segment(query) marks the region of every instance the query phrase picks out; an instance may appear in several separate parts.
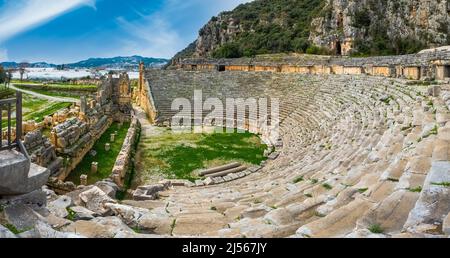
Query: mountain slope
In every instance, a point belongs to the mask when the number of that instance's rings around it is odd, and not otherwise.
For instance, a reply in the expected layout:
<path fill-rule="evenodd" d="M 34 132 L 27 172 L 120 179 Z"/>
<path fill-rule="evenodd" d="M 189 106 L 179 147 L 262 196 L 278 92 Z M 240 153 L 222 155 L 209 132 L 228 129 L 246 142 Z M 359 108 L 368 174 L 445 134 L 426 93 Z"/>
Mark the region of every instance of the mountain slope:
<path fill-rule="evenodd" d="M 448 35 L 450 31 L 450 0 L 423 1 L 419 0 L 361 0 L 357 1 L 339 0 L 256 0 L 239 6 L 231 12 L 224 12 L 213 18 L 200 30 L 198 39 L 193 43 L 195 47 L 190 47 L 184 50 L 182 54 L 177 54 L 174 60 L 183 56 L 228 58 L 260 54 L 286 52 L 295 52 L 317 54 L 370 55 L 403 54 L 416 52 L 423 48 L 440 46 L 450 44 L 450 39 Z"/>

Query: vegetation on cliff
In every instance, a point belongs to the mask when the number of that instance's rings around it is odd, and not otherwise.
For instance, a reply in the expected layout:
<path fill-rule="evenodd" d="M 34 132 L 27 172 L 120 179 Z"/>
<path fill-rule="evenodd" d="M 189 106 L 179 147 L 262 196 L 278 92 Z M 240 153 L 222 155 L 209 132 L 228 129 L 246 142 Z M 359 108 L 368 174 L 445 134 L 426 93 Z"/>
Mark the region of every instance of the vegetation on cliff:
<path fill-rule="evenodd" d="M 255 0 L 248 3 L 240 5 L 232 11 L 221 13 L 213 18 L 200 30 L 198 39 L 174 57 L 174 61 L 183 57 L 206 57 L 223 58 L 250 57 L 255 55 L 292 52 L 314 54 L 340 54 L 358 56 L 393 55 L 416 53 L 425 48 L 449 44 L 450 20 L 448 13 L 450 6 L 447 1 L 438 1 L 427 4 L 421 1 L 409 0 L 400 1 L 394 0 L 367 0 L 353 1 L 335 0 L 331 1 L 323 0 Z"/>
<path fill-rule="evenodd" d="M 313 48 L 308 40 L 311 21 L 315 16 L 319 15 L 324 6 L 324 0 L 292 0 L 260 1 L 256 1 L 241 5 L 231 12 L 225 12 L 220 15 L 227 17 L 221 25 L 221 29 L 228 30 L 228 25 L 226 20 L 233 19 L 235 26 L 239 26 L 240 30 L 233 41 L 225 44 L 221 46 L 212 53 L 212 56 L 217 58 L 249 56 L 260 54 L 287 52 L 299 52 L 306 53 L 310 47 L 310 52 L 319 52 L 321 51 Z"/>

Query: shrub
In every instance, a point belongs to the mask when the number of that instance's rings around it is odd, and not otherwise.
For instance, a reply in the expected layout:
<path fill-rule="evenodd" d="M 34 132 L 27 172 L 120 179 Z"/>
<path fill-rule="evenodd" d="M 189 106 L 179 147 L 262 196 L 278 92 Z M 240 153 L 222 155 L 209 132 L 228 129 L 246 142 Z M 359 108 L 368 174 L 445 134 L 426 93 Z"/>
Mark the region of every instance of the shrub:
<path fill-rule="evenodd" d="M 374 225 L 369 226 L 368 230 L 372 233 L 376 234 L 380 234 L 384 232 L 384 231 L 381 226 L 382 225 L 376 224 L 372 224 Z"/>
<path fill-rule="evenodd" d="M 213 57 L 216 58 L 238 58 L 243 56 L 243 54 L 239 47 L 240 46 L 236 43 L 227 43 L 225 44 L 213 52 Z"/>

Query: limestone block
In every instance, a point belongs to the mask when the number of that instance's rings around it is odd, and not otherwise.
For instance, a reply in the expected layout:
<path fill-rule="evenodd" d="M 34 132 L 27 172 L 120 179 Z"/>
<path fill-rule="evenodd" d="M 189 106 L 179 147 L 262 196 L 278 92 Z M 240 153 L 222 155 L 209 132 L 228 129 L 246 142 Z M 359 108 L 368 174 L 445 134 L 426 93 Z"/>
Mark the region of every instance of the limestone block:
<path fill-rule="evenodd" d="M 84 174 L 80 176 L 80 185 L 86 186 L 87 184 L 88 186 L 88 182 L 87 179 L 88 181 L 88 176 Z"/>
<path fill-rule="evenodd" d="M 116 217 L 98 217 L 88 221 L 81 220 L 77 221 L 70 225 L 61 229 L 61 231 L 71 233 L 75 233 L 85 237 L 92 238 L 112 238 L 120 232 L 125 231 L 129 232 L 133 232 L 120 218 Z"/>
<path fill-rule="evenodd" d="M 104 204 L 109 203 L 116 203 L 116 201 L 112 199 L 98 187 L 94 186 L 89 190 L 81 193 L 79 196 L 81 200 L 84 204 L 86 208 L 96 213 L 101 215 L 105 214 L 110 210 L 106 208 L 105 209 Z"/>
<path fill-rule="evenodd" d="M 450 212 L 445 218 L 443 224 L 443 230 L 444 234 L 449 235 L 450 235 Z"/>
<path fill-rule="evenodd" d="M 207 178 L 203 181 L 204 185 L 209 186 L 209 185 L 213 185 L 214 184 L 214 180 L 210 177 Z"/>
<path fill-rule="evenodd" d="M 81 206 L 75 206 L 70 208 L 75 214 L 74 219 L 75 221 L 80 220 L 89 220 L 94 219 L 94 212 L 87 209 Z"/>
<path fill-rule="evenodd" d="M 439 96 L 441 91 L 441 87 L 439 86 L 433 86 L 429 87 L 427 91 L 428 95 L 428 96 L 437 97 Z"/>
<path fill-rule="evenodd" d="M 91 173 L 95 174 L 96 172 L 97 174 L 98 168 L 98 162 L 92 162 L 91 165 Z"/>
<path fill-rule="evenodd" d="M 69 213 L 68 214 L 67 208 L 74 204 L 73 203 L 71 198 L 67 196 L 60 196 L 59 198 L 54 201 L 50 202 L 49 202 L 47 207 L 51 213 L 58 217 L 63 218 L 67 217 Z"/>

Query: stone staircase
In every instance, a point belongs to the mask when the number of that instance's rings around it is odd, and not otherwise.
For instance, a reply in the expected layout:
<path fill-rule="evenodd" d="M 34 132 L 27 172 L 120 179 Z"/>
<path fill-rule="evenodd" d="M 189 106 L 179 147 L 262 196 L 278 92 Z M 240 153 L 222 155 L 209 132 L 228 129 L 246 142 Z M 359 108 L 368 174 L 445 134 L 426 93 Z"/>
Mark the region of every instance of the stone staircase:
<path fill-rule="evenodd" d="M 171 232 L 173 236 L 270 237 L 377 237 L 444 236 L 444 222 L 450 211 L 450 149 L 450 114 L 448 106 L 450 87 L 443 84 L 440 96 L 428 96 L 426 86 L 412 85 L 404 80 L 380 77 L 336 75 L 326 76 L 273 73 L 230 72 L 214 73 L 167 71 L 162 75 L 148 74 L 160 118 L 170 118 L 170 101 L 176 97 L 190 98 L 194 88 L 203 88 L 204 96 L 235 97 L 271 97 L 280 99 L 281 137 L 283 142 L 278 158 L 269 161 L 262 169 L 243 178 L 218 185 L 191 188 L 176 187 L 160 193 L 160 199 L 151 202 L 163 208 L 150 211 L 163 215 L 173 223 Z"/>

